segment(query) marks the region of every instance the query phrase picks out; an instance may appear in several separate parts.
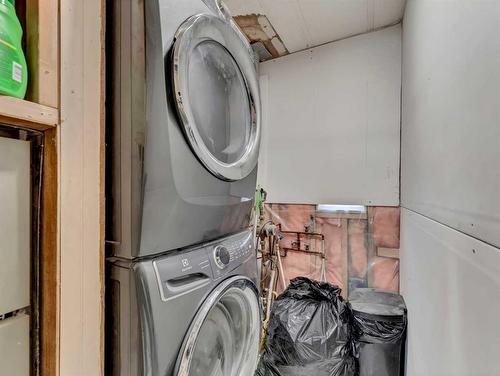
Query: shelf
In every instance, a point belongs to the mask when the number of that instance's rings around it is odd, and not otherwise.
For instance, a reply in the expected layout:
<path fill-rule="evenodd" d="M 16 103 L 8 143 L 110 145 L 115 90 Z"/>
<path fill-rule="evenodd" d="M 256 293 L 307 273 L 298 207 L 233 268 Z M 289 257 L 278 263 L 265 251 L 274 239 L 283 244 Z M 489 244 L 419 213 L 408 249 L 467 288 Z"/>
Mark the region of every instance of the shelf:
<path fill-rule="evenodd" d="M 57 126 L 59 119 L 58 110 L 54 108 L 27 101 L 12 97 L 4 96 L 0 96 L 0 124 L 11 125 L 24 128 L 43 131 Z"/>

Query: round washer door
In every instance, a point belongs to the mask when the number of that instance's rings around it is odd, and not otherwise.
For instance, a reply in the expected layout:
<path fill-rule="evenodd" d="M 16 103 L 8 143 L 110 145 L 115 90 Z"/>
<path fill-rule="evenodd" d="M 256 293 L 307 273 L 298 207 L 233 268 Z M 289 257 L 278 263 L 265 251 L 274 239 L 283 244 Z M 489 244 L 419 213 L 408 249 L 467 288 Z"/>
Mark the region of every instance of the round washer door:
<path fill-rule="evenodd" d="M 227 21 L 212 15 L 203 14 L 193 16 L 183 23 L 176 34 L 171 56 L 172 81 L 175 101 L 182 129 L 193 151 L 205 167 L 218 178 L 229 181 L 239 180 L 249 175 L 257 163 L 260 139 L 260 99 L 257 75 L 249 46 Z"/>
<path fill-rule="evenodd" d="M 257 365 L 260 330 L 260 308 L 258 292 L 254 284 L 248 278 L 236 276 L 223 281 L 207 298 L 197 313 L 184 340 L 176 365 L 175 376 L 253 376 Z"/>

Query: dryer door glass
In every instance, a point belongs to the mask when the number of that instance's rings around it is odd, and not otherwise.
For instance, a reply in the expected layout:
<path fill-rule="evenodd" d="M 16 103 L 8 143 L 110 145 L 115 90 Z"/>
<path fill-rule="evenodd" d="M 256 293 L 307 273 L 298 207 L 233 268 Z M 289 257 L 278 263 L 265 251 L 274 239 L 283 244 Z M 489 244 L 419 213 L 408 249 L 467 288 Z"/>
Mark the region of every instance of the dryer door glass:
<path fill-rule="evenodd" d="M 213 174 L 222 179 L 231 181 L 242 179 L 252 171 L 257 161 L 260 133 L 260 104 L 257 77 L 250 48 L 230 23 L 214 16 L 206 15 L 197 15 L 187 20 L 177 32 L 172 54 L 172 77 L 178 113 L 185 136 L 199 159 Z"/>
<path fill-rule="evenodd" d="M 254 374 L 257 363 L 260 329 L 260 310 L 258 294 L 254 284 L 249 280 L 243 277 L 233 277 L 221 284 L 207 299 L 197 314 L 186 337 L 177 364 L 177 376 L 250 376 Z"/>
<path fill-rule="evenodd" d="M 188 76 L 189 97 L 192 113 L 200 135 L 209 152 L 219 161 L 225 163 L 234 163 L 242 157 L 250 137 L 250 105 L 244 79 L 235 61 L 227 50 L 221 44 L 208 40 L 200 43 L 194 48 L 189 63 Z"/>

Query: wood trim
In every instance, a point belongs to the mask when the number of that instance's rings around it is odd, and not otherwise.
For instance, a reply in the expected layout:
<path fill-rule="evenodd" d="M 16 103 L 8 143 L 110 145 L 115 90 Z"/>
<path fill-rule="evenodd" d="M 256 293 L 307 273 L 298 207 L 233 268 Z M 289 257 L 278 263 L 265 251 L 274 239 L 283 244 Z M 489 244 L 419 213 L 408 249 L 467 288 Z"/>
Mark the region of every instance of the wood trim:
<path fill-rule="evenodd" d="M 61 48 L 61 70 L 60 105 L 62 125 L 60 131 L 60 184 L 61 236 L 60 240 L 61 260 L 60 375 L 82 376 L 103 374 L 104 356 L 103 336 L 104 320 L 104 132 L 104 0 L 67 0 L 60 3 L 61 26 L 60 36 Z"/>
<path fill-rule="evenodd" d="M 29 72 L 29 84 L 27 94 L 27 98 L 32 101 L 40 104 L 55 108 L 59 108 L 59 42 L 58 38 L 59 26 L 59 0 L 26 0 L 26 44 L 27 52 L 26 54 Z"/>
<path fill-rule="evenodd" d="M 57 109 L 13 97 L 4 96 L 0 96 L 0 123 L 29 129 L 42 131 L 56 127 L 59 121 L 59 114 Z"/>
<path fill-rule="evenodd" d="M 98 272 L 100 295 L 100 314 L 99 337 L 100 343 L 98 360 L 101 372 L 100 374 L 104 376 L 105 368 L 105 286 L 105 247 L 106 213 L 105 192 L 106 170 L 106 67 L 106 0 L 97 0 L 100 16 L 99 35 L 98 42 L 100 46 L 99 53 L 99 73 L 100 95 L 98 98 L 99 108 L 99 162 L 99 234 L 100 238 L 99 261 L 99 268 Z"/>
<path fill-rule="evenodd" d="M 44 132 L 43 148 L 41 221 L 40 278 L 41 295 L 40 308 L 41 327 L 40 332 L 41 336 L 40 341 L 40 371 L 42 376 L 54 376 L 58 375 L 59 352 L 58 341 L 59 331 L 59 261 L 58 202 L 58 129 L 52 129 Z"/>
<path fill-rule="evenodd" d="M 29 83 L 26 97 L 30 102 L 22 100 L 22 107 L 16 108 L 16 114 L 31 115 L 27 122 L 18 122 L 13 124 L 44 131 L 43 146 L 42 181 L 40 264 L 40 363 L 39 376 L 59 376 L 60 284 L 60 250 L 59 175 L 59 139 L 60 135 L 59 100 L 59 0 L 26 0 L 25 27 L 26 55 L 28 67 Z"/>

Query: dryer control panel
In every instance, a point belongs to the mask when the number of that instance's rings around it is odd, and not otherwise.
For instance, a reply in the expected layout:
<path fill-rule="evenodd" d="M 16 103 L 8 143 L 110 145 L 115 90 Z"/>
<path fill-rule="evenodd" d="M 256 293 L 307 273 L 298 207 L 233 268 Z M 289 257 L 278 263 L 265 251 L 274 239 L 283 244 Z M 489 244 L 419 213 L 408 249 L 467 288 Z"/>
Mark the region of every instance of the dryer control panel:
<path fill-rule="evenodd" d="M 253 232 L 249 230 L 223 239 L 205 244 L 200 246 L 177 251 L 167 255 L 159 257 L 153 261 L 153 264 L 160 287 L 160 292 L 162 300 L 166 301 L 204 286 L 211 281 L 220 278 L 239 266 L 250 257 L 255 256 L 253 241 Z"/>

